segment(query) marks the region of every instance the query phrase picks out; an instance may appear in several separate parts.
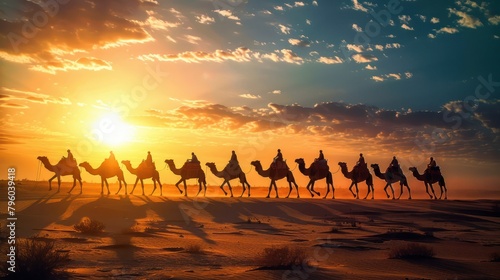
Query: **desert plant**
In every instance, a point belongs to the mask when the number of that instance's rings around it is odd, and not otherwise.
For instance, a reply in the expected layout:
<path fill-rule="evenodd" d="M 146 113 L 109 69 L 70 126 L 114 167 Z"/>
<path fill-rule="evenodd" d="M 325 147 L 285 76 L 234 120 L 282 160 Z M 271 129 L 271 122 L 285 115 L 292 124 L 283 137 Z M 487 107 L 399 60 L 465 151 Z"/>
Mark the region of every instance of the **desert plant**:
<path fill-rule="evenodd" d="M 432 258 L 436 255 L 432 247 L 417 243 L 402 243 L 392 247 L 389 253 L 389 258 L 396 259 L 413 259 Z"/>
<path fill-rule="evenodd" d="M 97 234 L 103 232 L 103 231 L 105 227 L 103 223 L 99 221 L 91 219 L 87 217 L 83 217 L 80 221 L 80 222 L 74 225 L 74 229 L 82 233 L 91 234 Z"/>
<path fill-rule="evenodd" d="M 306 252 L 303 248 L 297 247 L 292 247 L 286 246 L 278 247 L 272 246 L 274 247 L 266 248 L 264 249 L 260 256 L 260 265 L 265 268 L 282 269 L 288 269 L 294 266 L 307 265 L 309 264 L 308 257 Z"/>
<path fill-rule="evenodd" d="M 197 244 L 191 244 L 187 246 L 186 245 L 185 252 L 193 254 L 201 254 L 203 253 L 203 249 L 201 245 Z"/>
<path fill-rule="evenodd" d="M 34 238 L 30 238 L 26 239 L 21 239 L 17 242 L 16 253 L 16 269 L 14 273 L 8 271 L 5 265 L 1 268 L 5 274 L 7 279 L 57 279 L 64 278 L 62 268 L 69 260 L 69 256 L 67 252 L 63 252 L 55 249 L 55 241 L 51 240 Z"/>

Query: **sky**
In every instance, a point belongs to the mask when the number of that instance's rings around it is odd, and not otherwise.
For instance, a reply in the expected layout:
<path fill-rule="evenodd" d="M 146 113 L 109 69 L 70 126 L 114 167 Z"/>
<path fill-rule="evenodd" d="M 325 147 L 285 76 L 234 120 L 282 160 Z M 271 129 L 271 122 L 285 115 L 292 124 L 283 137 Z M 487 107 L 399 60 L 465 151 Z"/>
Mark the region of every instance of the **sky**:
<path fill-rule="evenodd" d="M 0 136 L 1 170 L 16 166 L 17 178 L 49 179 L 49 171 L 37 172 L 39 155 L 45 155 L 55 164 L 70 148 L 79 162 L 86 161 L 97 167 L 113 150 L 118 160 L 129 159 L 135 167 L 150 150 L 158 168 L 163 168 L 165 159 L 174 159 L 180 166 L 194 151 L 202 163 L 214 161 L 221 170 L 235 150 L 251 184 L 267 186 L 269 182 L 251 170 L 250 161 L 259 160 L 267 167 L 280 148 L 301 187 L 308 181 L 295 167 L 295 158 L 304 158 L 308 166 L 322 149 L 333 173 L 337 171 L 340 160 L 352 167 L 362 152 L 368 163 L 379 163 L 384 169 L 396 155 L 405 170 L 414 165 L 423 172 L 431 155 L 436 159 L 451 190 L 498 190 L 500 159 L 500 69 L 500 1 L 367 1 L 357 0 L 335 1 L 156 0 L 44 0 L 0 1 Z M 334 173 L 336 188 L 346 188 L 349 183 L 340 173 Z M 178 179 L 166 169 L 160 172 L 165 183 L 174 183 Z M 423 184 L 411 178 L 410 184 L 423 191 Z M 208 184 L 220 184 L 221 180 L 209 175 Z M 84 181 L 100 181 L 84 171 Z M 375 179 L 378 190 L 384 186 L 381 180 Z M 0 178 L 7 178 L 7 172 L 0 172 Z M 134 178 L 125 171 L 130 182 Z"/>

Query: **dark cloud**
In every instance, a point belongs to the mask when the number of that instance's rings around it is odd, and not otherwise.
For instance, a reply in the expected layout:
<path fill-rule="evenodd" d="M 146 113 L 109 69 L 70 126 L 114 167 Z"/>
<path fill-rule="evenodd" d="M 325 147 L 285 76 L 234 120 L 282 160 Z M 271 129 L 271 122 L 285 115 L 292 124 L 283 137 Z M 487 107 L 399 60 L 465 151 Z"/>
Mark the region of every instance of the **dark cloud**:
<path fill-rule="evenodd" d="M 54 68 L 73 69 L 67 65 L 76 64 L 72 67 L 88 69 L 91 65 L 94 70 L 106 69 L 110 66 L 104 61 L 97 59 L 85 58 L 75 61 L 67 61 L 62 59 L 60 55 L 99 48 L 105 48 L 151 40 L 151 36 L 140 24 L 148 18 L 146 9 L 158 5 L 152 2 L 137 0 L 119 0 L 99 1 L 95 0 L 81 1 L 40 1 L 40 4 L 25 0 L 20 0 L 14 5 L 9 6 L 9 16 L 1 16 L 0 21 L 0 57 L 15 62 L 31 64 L 33 70 L 40 70 Z M 65 2 L 68 3 L 47 6 L 42 3 L 58 3 Z"/>

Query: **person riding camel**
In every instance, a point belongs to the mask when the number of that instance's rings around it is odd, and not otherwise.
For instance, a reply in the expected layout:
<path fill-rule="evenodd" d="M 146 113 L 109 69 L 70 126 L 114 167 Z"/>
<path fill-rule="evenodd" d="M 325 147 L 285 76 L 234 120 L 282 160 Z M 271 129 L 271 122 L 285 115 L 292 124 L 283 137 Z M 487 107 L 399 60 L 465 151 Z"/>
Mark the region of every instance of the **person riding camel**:
<path fill-rule="evenodd" d="M 360 156 L 358 161 L 356 165 L 357 166 L 363 167 L 362 168 L 366 166 L 365 160 L 362 153 L 360 153 Z"/>
<path fill-rule="evenodd" d="M 76 161 L 73 156 L 73 155 L 69 149 L 67 151 L 67 156 L 65 162 L 65 164 L 71 167 L 76 167 Z M 63 158 L 64 160 L 64 157 Z"/>
<path fill-rule="evenodd" d="M 190 160 L 188 160 L 188 162 L 193 163 L 200 163 L 197 157 L 194 153 L 193 151 L 191 155 L 192 155 L 192 156 Z"/>
<path fill-rule="evenodd" d="M 436 165 L 437 167 L 436 161 L 432 158 L 434 157 L 430 157 L 430 161 L 428 165 L 429 170 L 435 169 Z"/>
<path fill-rule="evenodd" d="M 152 157 L 150 151 L 146 152 L 149 154 L 147 154 L 146 163 L 148 165 L 152 165 L 153 163 Z"/>
<path fill-rule="evenodd" d="M 317 161 L 320 161 L 325 160 L 324 155 L 321 149 L 319 152 L 319 157 L 318 155 Z"/>
<path fill-rule="evenodd" d="M 277 155 L 275 156 L 273 160 L 273 164 L 276 169 L 280 168 L 283 164 L 284 160 L 283 161 L 283 156 L 280 149 L 277 150 Z"/>
<path fill-rule="evenodd" d="M 389 174 L 390 176 L 395 175 L 403 175 L 403 173 L 401 169 L 398 161 L 396 157 L 397 156 L 393 156 L 393 158 L 389 166 L 389 170 L 392 172 L 389 172 Z"/>
<path fill-rule="evenodd" d="M 232 154 L 230 160 L 230 162 L 237 163 L 238 163 L 237 155 L 236 154 L 234 150 L 233 149 Z"/>
<path fill-rule="evenodd" d="M 69 149 L 67 151 L 68 156 L 67 154 L 67 158 L 69 161 L 73 161 L 74 159 L 73 155 Z"/>
<path fill-rule="evenodd" d="M 110 155 L 108 159 L 111 163 L 111 161 L 116 161 L 115 155 L 114 155 L 113 151 L 110 151 Z"/>

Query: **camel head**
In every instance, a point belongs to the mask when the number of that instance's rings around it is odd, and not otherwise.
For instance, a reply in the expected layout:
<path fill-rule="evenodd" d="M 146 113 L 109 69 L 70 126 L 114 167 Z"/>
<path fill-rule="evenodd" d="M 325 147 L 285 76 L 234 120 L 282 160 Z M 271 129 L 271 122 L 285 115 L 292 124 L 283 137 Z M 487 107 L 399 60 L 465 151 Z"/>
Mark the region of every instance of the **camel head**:
<path fill-rule="evenodd" d="M 255 160 L 257 161 L 252 161 L 251 164 L 252 166 L 257 167 L 258 165 L 262 165 L 261 164 L 259 160 Z"/>
<path fill-rule="evenodd" d="M 174 162 L 174 160 L 172 159 L 166 159 L 164 162 L 168 164 L 173 164 Z"/>
<path fill-rule="evenodd" d="M 48 158 L 45 156 L 38 156 L 37 159 L 40 160 L 45 160 Z"/>
<path fill-rule="evenodd" d="M 82 167 L 86 166 L 90 166 L 90 164 L 86 161 L 83 162 L 78 165 Z"/>
<path fill-rule="evenodd" d="M 305 164 L 305 162 L 303 158 L 299 158 L 295 160 L 296 163 L 300 165 L 301 164 Z"/>
<path fill-rule="evenodd" d="M 125 165 L 130 165 L 130 161 L 128 160 L 122 160 L 121 163 Z"/>
<path fill-rule="evenodd" d="M 346 169 L 347 165 L 346 162 L 339 162 L 338 165 L 342 167 L 345 167 Z"/>
<path fill-rule="evenodd" d="M 409 167 L 409 170 L 413 172 L 418 172 L 416 167 Z"/>
<path fill-rule="evenodd" d="M 379 169 L 379 165 L 377 164 L 371 164 L 371 167 L 374 169 Z"/>
<path fill-rule="evenodd" d="M 211 167 L 215 167 L 215 163 L 213 162 L 208 162 L 207 161 L 206 166 Z"/>

